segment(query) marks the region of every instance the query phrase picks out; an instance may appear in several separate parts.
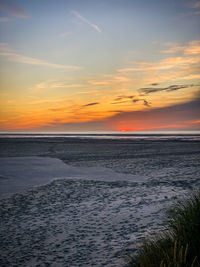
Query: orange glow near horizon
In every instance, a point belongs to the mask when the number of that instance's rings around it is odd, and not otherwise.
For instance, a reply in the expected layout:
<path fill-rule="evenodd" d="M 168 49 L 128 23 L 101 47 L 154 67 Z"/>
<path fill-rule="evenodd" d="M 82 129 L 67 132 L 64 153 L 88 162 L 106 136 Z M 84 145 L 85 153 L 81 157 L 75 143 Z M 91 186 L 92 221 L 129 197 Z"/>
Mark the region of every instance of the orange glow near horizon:
<path fill-rule="evenodd" d="M 127 126 L 128 127 L 116 127 L 116 130 L 121 132 L 144 131 L 152 130 L 167 129 L 177 129 L 182 128 L 191 127 L 191 130 L 198 125 L 198 126 L 200 125 L 200 121 L 198 121 L 194 123 L 192 122 L 186 122 L 183 124 L 168 124 L 160 126 L 159 125 L 155 126 L 154 125 L 150 126 L 140 126 L 132 128 Z M 193 124 L 192 126 L 190 125 Z"/>

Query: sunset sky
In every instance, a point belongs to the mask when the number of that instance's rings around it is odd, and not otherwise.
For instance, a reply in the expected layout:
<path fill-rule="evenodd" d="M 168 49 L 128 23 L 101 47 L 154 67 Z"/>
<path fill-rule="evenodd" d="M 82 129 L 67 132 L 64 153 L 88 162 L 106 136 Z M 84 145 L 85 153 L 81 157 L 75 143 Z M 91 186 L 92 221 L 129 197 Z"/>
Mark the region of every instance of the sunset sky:
<path fill-rule="evenodd" d="M 0 85 L 0 131 L 130 131 L 153 130 L 200 130 L 200 1 L 177 0 L 29 0 L 0 1 L 0 58 L 1 62 Z"/>

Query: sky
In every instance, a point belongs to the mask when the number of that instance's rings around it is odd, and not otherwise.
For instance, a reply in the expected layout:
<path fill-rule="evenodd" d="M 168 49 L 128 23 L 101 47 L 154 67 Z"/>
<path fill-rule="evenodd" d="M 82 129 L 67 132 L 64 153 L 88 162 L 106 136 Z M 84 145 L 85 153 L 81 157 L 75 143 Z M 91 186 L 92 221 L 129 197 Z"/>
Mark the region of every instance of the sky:
<path fill-rule="evenodd" d="M 0 132 L 17 131 L 122 131 L 200 130 L 200 1 L 195 0 L 67 0 L 0 0 Z"/>

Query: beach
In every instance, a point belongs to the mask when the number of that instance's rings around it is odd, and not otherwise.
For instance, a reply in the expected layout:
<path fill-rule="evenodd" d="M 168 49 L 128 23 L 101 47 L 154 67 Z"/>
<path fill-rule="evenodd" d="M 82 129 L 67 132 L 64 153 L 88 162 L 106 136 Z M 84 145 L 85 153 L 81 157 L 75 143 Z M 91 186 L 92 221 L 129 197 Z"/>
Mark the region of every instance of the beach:
<path fill-rule="evenodd" d="M 4 136 L 0 138 L 0 203 L 1 225 L 0 232 L 1 246 L 0 266 L 126 266 L 126 256 L 134 252 L 136 247 L 144 238 L 162 229 L 166 215 L 166 209 L 179 198 L 189 195 L 200 186 L 199 164 L 200 154 L 200 142 L 199 135 L 183 136 L 162 136 L 158 135 L 130 136 L 45 136 Z"/>

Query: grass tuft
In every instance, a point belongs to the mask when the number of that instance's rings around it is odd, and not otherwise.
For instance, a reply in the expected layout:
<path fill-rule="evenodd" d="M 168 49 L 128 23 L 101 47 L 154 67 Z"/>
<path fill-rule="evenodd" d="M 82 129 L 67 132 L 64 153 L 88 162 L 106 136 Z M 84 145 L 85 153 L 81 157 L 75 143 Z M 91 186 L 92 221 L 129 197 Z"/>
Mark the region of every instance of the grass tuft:
<path fill-rule="evenodd" d="M 200 267 L 200 191 L 197 191 L 191 198 L 187 200 L 182 201 L 177 204 L 169 210 L 169 218 L 166 229 L 165 233 L 159 235 L 153 239 L 145 240 L 137 252 L 137 256 L 133 257 L 130 257 L 129 264 L 130 267 Z"/>

